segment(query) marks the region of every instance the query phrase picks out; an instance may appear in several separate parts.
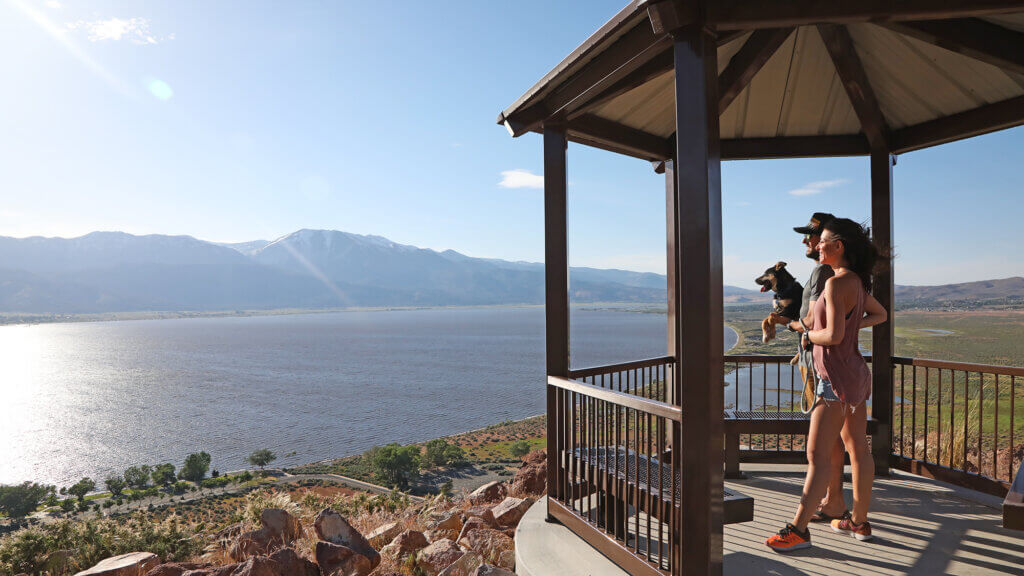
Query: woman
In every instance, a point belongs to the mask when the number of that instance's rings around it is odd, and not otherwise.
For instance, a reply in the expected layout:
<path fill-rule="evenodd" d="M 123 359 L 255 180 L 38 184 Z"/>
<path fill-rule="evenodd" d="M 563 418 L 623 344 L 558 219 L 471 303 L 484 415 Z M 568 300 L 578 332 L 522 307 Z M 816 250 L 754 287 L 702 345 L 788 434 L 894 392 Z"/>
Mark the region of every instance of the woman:
<path fill-rule="evenodd" d="M 871 532 L 867 517 L 875 466 L 866 441 L 866 401 L 871 391 L 871 378 L 867 365 L 859 351 L 858 330 L 887 321 L 887 312 L 870 294 L 871 274 L 880 256 L 866 229 L 852 220 L 839 218 L 825 224 L 818 244 L 819 262 L 831 266 L 836 275 L 826 281 L 823 292 L 813 308 L 814 329 L 802 333 L 802 344 L 813 343 L 814 366 L 819 378 L 807 442 L 808 468 L 801 502 L 791 523 L 767 540 L 766 544 L 777 551 L 784 552 L 810 547 L 811 541 L 807 525 L 827 489 L 832 449 L 840 436 L 851 458 L 854 502 L 852 513 L 831 521 L 833 531 L 851 534 L 859 540 L 870 540 Z"/>

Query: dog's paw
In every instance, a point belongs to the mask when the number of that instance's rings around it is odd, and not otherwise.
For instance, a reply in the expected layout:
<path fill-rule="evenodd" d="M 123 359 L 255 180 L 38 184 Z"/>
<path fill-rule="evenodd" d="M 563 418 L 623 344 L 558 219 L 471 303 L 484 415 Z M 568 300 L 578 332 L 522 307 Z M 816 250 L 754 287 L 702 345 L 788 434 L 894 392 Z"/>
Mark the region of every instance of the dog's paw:
<path fill-rule="evenodd" d="M 763 343 L 767 343 L 771 340 L 771 336 L 769 335 L 767 331 L 763 331 L 762 336 L 762 341 Z"/>

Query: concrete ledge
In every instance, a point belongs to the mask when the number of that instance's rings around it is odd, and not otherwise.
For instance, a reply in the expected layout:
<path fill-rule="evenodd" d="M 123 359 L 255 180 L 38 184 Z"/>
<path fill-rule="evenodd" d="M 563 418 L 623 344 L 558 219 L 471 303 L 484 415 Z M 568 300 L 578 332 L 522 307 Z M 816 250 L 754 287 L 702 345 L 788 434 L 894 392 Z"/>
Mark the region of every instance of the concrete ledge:
<path fill-rule="evenodd" d="M 520 522 L 515 533 L 516 575 L 521 576 L 628 576 L 628 574 L 560 523 L 546 523 L 547 500 L 545 496 L 539 500 L 529 509 Z"/>

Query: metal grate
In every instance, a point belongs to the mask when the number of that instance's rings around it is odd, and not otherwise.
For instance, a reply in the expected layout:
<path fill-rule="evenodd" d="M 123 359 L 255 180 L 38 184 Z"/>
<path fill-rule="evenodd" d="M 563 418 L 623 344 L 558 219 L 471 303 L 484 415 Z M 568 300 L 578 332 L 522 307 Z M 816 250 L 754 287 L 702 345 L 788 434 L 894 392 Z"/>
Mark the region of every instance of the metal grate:
<path fill-rule="evenodd" d="M 795 411 L 768 411 L 734 410 L 727 410 L 724 418 L 732 420 L 759 420 L 788 421 L 809 421 L 811 415 Z"/>

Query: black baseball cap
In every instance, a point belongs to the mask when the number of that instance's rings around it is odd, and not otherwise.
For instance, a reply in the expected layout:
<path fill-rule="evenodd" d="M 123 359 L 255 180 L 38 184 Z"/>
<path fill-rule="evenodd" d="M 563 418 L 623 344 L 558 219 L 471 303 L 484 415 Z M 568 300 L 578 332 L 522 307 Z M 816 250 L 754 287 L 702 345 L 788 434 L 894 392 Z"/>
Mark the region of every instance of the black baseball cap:
<path fill-rule="evenodd" d="M 807 226 L 799 227 L 794 227 L 794 231 L 803 234 L 807 234 L 820 235 L 822 230 L 823 225 L 831 220 L 835 219 L 834 215 L 830 213 L 814 213 L 811 218 Z"/>

